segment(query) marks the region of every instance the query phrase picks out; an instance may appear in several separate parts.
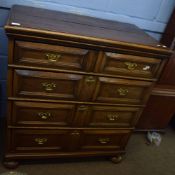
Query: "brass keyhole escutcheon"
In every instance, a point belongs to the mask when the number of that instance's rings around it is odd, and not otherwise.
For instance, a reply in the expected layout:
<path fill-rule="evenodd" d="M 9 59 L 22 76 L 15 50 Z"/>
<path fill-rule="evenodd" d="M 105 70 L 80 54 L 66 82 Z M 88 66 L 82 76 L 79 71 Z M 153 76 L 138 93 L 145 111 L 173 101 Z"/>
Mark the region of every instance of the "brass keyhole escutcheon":
<path fill-rule="evenodd" d="M 53 91 L 56 87 L 56 84 L 55 83 L 51 83 L 46 82 L 42 83 L 42 85 L 45 91 L 49 92 Z"/>

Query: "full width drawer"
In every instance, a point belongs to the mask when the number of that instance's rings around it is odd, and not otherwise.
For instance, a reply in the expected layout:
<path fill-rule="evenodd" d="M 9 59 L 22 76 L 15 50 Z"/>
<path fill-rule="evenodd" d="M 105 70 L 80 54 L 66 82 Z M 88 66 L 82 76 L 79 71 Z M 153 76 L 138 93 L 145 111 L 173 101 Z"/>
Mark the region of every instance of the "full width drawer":
<path fill-rule="evenodd" d="M 153 83 L 151 82 L 145 81 L 141 81 L 125 79 L 111 78 L 103 77 L 99 77 L 98 82 L 96 86 L 96 88 L 93 99 L 94 101 L 103 102 L 107 102 L 125 104 L 145 104 L 149 96 L 149 94 L 152 88 Z"/>
<path fill-rule="evenodd" d="M 107 151 L 124 150 L 125 147 L 128 141 L 131 131 L 127 130 L 84 130 L 82 135 L 81 138 L 80 146 L 81 150 L 88 151 Z"/>
<path fill-rule="evenodd" d="M 16 125 L 25 126 L 70 126 L 74 117 L 75 109 L 75 105 L 71 104 L 45 103 L 37 102 L 33 102 L 16 101 L 12 102 L 9 102 L 9 110 L 11 110 L 12 111 L 9 117 L 11 121 L 9 124 Z"/>
<path fill-rule="evenodd" d="M 110 128 L 115 128 L 130 127 L 134 127 L 136 122 L 140 115 L 142 111 L 142 108 L 134 107 L 130 107 L 116 106 L 118 107 L 110 106 L 105 106 L 91 105 L 93 106 L 85 105 L 79 105 L 77 109 L 76 115 L 76 119 L 74 121 L 74 125 L 79 126 L 98 128 L 105 128 L 103 127 Z"/>
<path fill-rule="evenodd" d="M 9 113 L 9 125 L 20 126 L 49 126 L 72 127 L 88 127 L 92 128 L 96 127 L 100 128 L 113 128 L 118 127 L 116 128 L 127 127 L 133 127 L 135 124 L 142 110 L 141 108 L 133 107 L 123 107 L 119 106 L 117 107 L 111 106 L 85 105 L 80 105 L 65 103 L 46 103 L 36 102 L 14 101 L 9 101 L 9 109 L 12 113 Z"/>
<path fill-rule="evenodd" d="M 98 129 L 100 130 L 95 129 L 91 130 L 83 129 L 78 129 L 70 129 L 69 130 L 63 129 L 54 129 L 49 130 L 45 129 L 8 129 L 8 147 L 7 149 L 9 153 L 45 153 L 43 154 L 70 151 L 74 152 L 95 151 L 117 151 L 124 150 L 132 130 L 126 130 L 122 129 L 118 130 L 106 130 Z"/>
<path fill-rule="evenodd" d="M 17 64 L 24 65 L 39 66 L 51 68 L 55 68 L 71 70 L 86 71 L 92 71 L 93 66 L 95 61 L 96 61 L 96 52 L 78 48 L 68 47 L 63 46 L 46 44 L 40 43 L 27 42 L 21 41 L 17 41 L 15 44 L 15 54 L 14 63 Z"/>
<path fill-rule="evenodd" d="M 20 70 L 14 70 L 14 86 L 13 90 L 14 96 L 22 97 L 43 98 L 59 99 L 72 100 L 79 98 L 79 92 L 81 88 L 81 82 L 83 77 L 84 76 L 75 74 L 57 73 L 40 71 Z"/>
<path fill-rule="evenodd" d="M 130 76 L 148 78 L 155 78 L 158 76 L 159 72 L 159 68 L 161 63 L 161 59 L 152 58 L 137 56 L 130 55 L 124 54 L 120 54 L 107 52 L 100 55 L 102 56 L 99 58 L 95 68 L 95 72 L 105 73 L 106 74 Z"/>

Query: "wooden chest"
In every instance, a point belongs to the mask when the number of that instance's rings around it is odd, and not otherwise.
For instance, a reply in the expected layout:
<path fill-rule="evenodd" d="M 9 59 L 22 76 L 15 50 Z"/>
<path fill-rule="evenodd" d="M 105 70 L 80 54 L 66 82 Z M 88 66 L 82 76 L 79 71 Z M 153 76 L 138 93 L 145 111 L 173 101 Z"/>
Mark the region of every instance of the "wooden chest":
<path fill-rule="evenodd" d="M 171 53 L 163 46 L 135 26 L 128 24 L 98 19 L 65 13 L 22 6 L 15 6 L 11 9 L 11 13 L 5 29 L 9 38 L 8 105 L 7 128 L 7 137 L 5 159 L 7 165 L 14 165 L 18 160 L 25 159 L 66 157 L 101 156 L 107 156 L 112 157 L 115 162 L 120 161 L 123 154 L 129 138 L 149 97 L 155 81 L 157 81 L 163 67 Z"/>

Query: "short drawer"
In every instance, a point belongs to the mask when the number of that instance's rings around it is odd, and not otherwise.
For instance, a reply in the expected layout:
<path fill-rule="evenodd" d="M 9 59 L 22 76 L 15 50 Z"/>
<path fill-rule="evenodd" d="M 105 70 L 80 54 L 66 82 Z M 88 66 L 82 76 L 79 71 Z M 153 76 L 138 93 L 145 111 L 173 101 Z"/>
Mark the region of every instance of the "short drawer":
<path fill-rule="evenodd" d="M 98 127 L 104 128 L 102 127 L 111 128 L 134 127 L 142 111 L 142 108 L 132 107 L 124 107 L 120 106 L 116 107 L 112 106 L 101 106 L 95 105 L 91 106 L 87 105 L 80 105 L 78 108 L 76 115 L 77 121 L 76 125 L 80 126 L 91 127 L 95 128 L 96 127 L 100 128 Z"/>
<path fill-rule="evenodd" d="M 111 78 L 103 77 L 99 77 L 98 81 L 94 95 L 93 100 L 96 101 L 103 102 L 107 102 L 123 104 L 145 104 L 149 96 L 150 92 L 152 88 L 153 83 L 151 82 L 145 81 L 141 81 L 125 79 Z"/>
<path fill-rule="evenodd" d="M 128 130 L 84 130 L 82 135 L 81 140 L 80 146 L 81 150 L 92 151 L 111 151 L 124 150 L 125 147 L 127 143 L 131 132 Z"/>
<path fill-rule="evenodd" d="M 14 86 L 13 90 L 14 96 L 22 97 L 41 98 L 49 99 L 47 98 L 54 99 L 74 100 L 79 97 L 79 91 L 81 83 L 81 81 L 83 77 L 82 75 L 73 74 L 59 73 L 47 72 L 41 71 L 21 70 L 14 70 Z"/>
<path fill-rule="evenodd" d="M 10 118 L 11 122 L 9 122 L 13 125 L 28 126 L 70 126 L 72 122 L 74 115 L 75 109 L 75 105 L 69 104 L 62 104 L 33 102 L 16 101 L 14 102 L 9 102 L 9 109 L 12 108 L 11 111 L 12 111 Z"/>
<path fill-rule="evenodd" d="M 69 141 L 69 131 L 65 130 L 46 130 L 20 129 L 15 129 L 13 130 L 8 132 L 9 146 L 8 148 L 9 152 L 14 152 L 18 153 L 22 152 L 31 153 L 35 152 L 39 153 L 43 152 L 57 152 L 67 150 L 67 148 L 69 144 L 68 139 Z"/>
<path fill-rule="evenodd" d="M 40 43 L 17 41 L 15 44 L 15 55 L 14 62 L 15 64 L 26 65 L 43 67 L 54 68 L 82 71 L 92 71 L 92 68 L 94 64 L 96 58 L 96 54 L 95 52 L 84 49 L 54 45 Z"/>
<path fill-rule="evenodd" d="M 148 78 L 157 78 L 159 72 L 158 71 L 161 63 L 161 59 L 152 58 L 146 57 L 136 56 L 124 54 L 120 54 L 107 52 L 102 54 L 101 58 L 99 58 L 97 64 L 94 71 L 107 74 L 118 75 L 130 76 Z"/>

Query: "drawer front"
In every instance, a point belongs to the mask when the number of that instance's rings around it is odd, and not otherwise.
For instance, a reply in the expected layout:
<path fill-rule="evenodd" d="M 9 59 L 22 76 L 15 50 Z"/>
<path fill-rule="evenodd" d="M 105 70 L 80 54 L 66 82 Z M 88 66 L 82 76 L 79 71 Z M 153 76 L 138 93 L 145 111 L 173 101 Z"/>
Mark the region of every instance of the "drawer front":
<path fill-rule="evenodd" d="M 21 70 L 14 70 L 14 95 L 17 96 L 21 97 L 44 98 L 49 99 L 47 98 L 56 99 L 74 100 L 78 98 L 79 98 L 79 91 L 81 84 L 82 76 L 73 74 L 57 73 L 39 71 Z"/>
<path fill-rule="evenodd" d="M 147 78 L 156 78 L 158 75 L 158 71 L 161 61 L 160 59 L 150 58 L 137 56 L 120 54 L 114 53 L 104 53 L 99 59 L 95 68 L 96 73 L 97 72 L 115 75 L 122 75 Z"/>
<path fill-rule="evenodd" d="M 84 130 L 82 135 L 81 138 L 81 150 L 88 151 L 104 151 L 106 150 L 111 151 L 124 150 L 124 148 L 126 145 L 130 135 L 130 131 L 128 130 Z"/>
<path fill-rule="evenodd" d="M 101 130 L 93 129 L 95 130 L 75 129 L 68 130 L 64 129 L 55 130 L 39 129 L 40 130 L 32 129 L 8 129 L 8 147 L 7 149 L 9 153 L 37 153 L 35 154 L 42 153 L 46 154 L 48 153 L 67 152 L 71 152 L 96 151 L 119 151 L 124 150 L 130 135 L 131 131 L 129 130 Z"/>
<path fill-rule="evenodd" d="M 133 127 L 141 113 L 141 111 L 139 108 L 125 107 L 107 107 L 96 106 L 92 107 L 92 112 L 90 113 L 89 120 L 87 124 L 87 126 L 92 127 Z"/>
<path fill-rule="evenodd" d="M 150 91 L 152 88 L 152 82 L 140 81 L 133 80 L 121 79 L 113 78 L 99 77 L 99 80 L 97 84 L 93 99 L 94 101 L 105 102 L 119 103 L 121 104 L 125 103 L 130 104 L 145 104 L 147 100 L 150 93 Z"/>
<path fill-rule="evenodd" d="M 70 127 L 70 126 L 79 127 L 132 127 L 134 126 L 142 110 L 142 109 L 134 107 L 120 107 L 100 106 L 92 105 L 94 106 L 84 105 L 78 105 L 77 108 L 75 104 L 60 104 L 50 103 L 30 102 L 16 101 L 14 102 L 9 102 L 9 110 L 12 111 L 12 114 L 9 113 L 10 123 L 8 124 L 23 126 L 53 126 Z"/>
<path fill-rule="evenodd" d="M 28 152 L 26 153 L 35 152 L 44 152 L 42 153 L 51 152 L 57 152 L 67 150 L 67 148 L 69 144 L 68 139 L 69 141 L 69 132 L 65 130 L 58 130 L 60 131 L 52 130 L 38 130 L 20 129 L 15 129 L 17 130 L 9 131 L 8 135 L 9 133 L 8 139 L 9 137 L 9 152 Z"/>
<path fill-rule="evenodd" d="M 53 45 L 39 43 L 25 42 L 21 41 L 17 41 L 15 45 L 15 56 L 14 60 L 15 64 L 28 65 L 35 66 L 39 66 L 52 68 L 67 69 L 67 70 L 92 71 L 92 68 L 94 64 L 96 58 L 96 54 L 95 52 L 83 49 L 68 47 Z"/>
<path fill-rule="evenodd" d="M 33 126 L 39 125 L 39 126 L 43 125 L 60 126 L 70 126 L 72 122 L 74 115 L 75 105 L 69 104 L 55 104 L 49 103 L 29 102 L 21 102 L 15 101 L 17 102 L 9 102 L 9 105 L 12 105 L 12 111 L 11 118 L 10 116 L 13 125 L 18 125 L 25 126 L 23 125 L 30 126 L 30 125 Z"/>
<path fill-rule="evenodd" d="M 97 105 L 92 106 L 84 105 L 80 105 L 78 108 L 76 115 L 77 121 L 76 125 L 84 126 L 89 127 L 108 127 L 106 128 L 113 127 L 113 128 L 120 127 L 131 127 L 135 126 L 135 124 L 141 113 L 142 109 L 134 107 L 122 107 L 102 106 L 95 106 Z"/>

